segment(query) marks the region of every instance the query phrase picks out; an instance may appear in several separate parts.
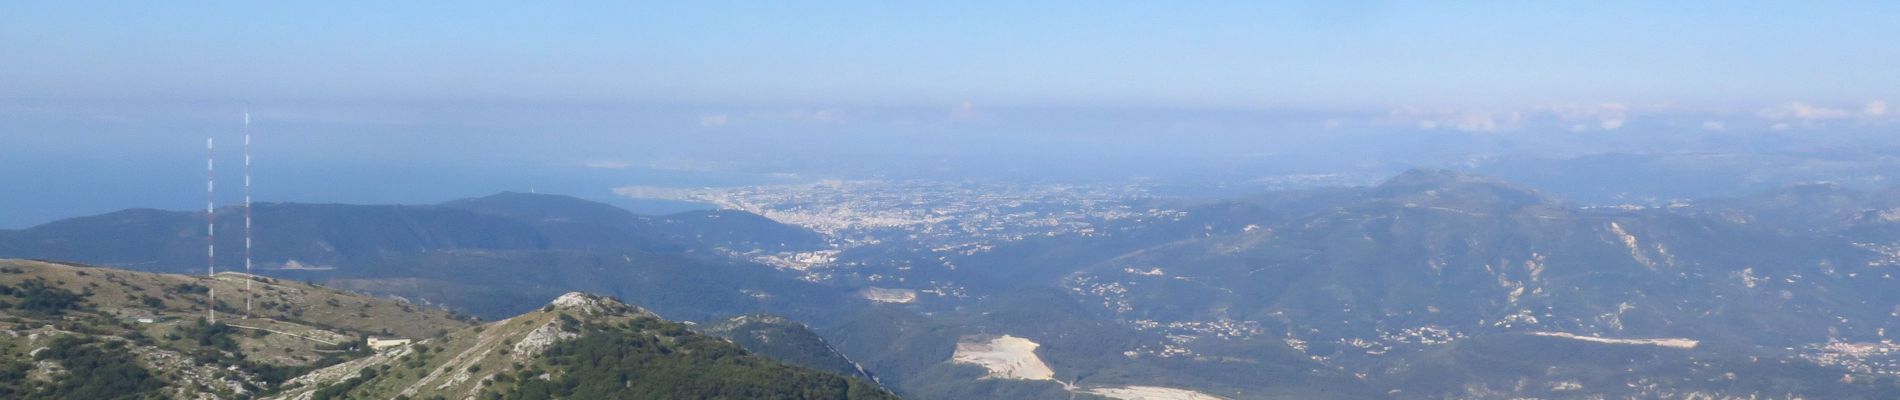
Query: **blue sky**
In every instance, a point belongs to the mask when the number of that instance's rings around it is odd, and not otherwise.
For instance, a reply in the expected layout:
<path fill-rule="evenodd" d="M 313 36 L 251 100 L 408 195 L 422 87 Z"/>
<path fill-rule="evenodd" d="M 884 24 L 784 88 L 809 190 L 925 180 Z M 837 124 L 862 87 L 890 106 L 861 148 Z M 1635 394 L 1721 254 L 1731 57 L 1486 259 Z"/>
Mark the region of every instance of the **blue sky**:
<path fill-rule="evenodd" d="M 298 99 L 514 102 L 627 102 L 712 105 L 945 106 L 966 102 L 991 106 L 1229 108 L 1355 110 L 1406 107 L 1527 107 L 1544 104 L 1665 104 L 1688 107 L 1758 107 L 1795 101 L 1846 106 L 1890 96 L 1899 83 L 1900 48 L 1889 43 L 1900 34 L 1895 3 L 1607 2 L 1318 2 L 1301 4 L 1120 2 L 821 2 L 566 3 L 562 4 L 387 2 L 283 4 L 279 2 L 13 2 L 0 19 L 0 96 L 11 99 L 183 99 L 257 103 Z"/>

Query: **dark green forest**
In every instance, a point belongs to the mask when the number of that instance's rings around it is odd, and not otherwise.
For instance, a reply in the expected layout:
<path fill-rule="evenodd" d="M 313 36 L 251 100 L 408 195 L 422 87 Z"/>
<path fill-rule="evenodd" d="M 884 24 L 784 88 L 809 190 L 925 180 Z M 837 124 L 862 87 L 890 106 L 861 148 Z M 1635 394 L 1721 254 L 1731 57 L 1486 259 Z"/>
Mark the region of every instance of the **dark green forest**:
<path fill-rule="evenodd" d="M 783 399 L 893 399 L 897 398 L 871 384 L 832 373 L 793 367 L 748 353 L 736 346 L 717 338 L 689 333 L 684 325 L 646 318 L 608 324 L 589 323 L 582 327 L 583 335 L 579 339 L 562 342 L 548 349 L 544 356 L 546 371 L 530 368 L 517 371 L 512 380 L 519 382 L 509 392 L 495 396 L 503 399 L 606 398 Z M 545 372 L 555 372 L 553 380 L 531 379 Z"/>

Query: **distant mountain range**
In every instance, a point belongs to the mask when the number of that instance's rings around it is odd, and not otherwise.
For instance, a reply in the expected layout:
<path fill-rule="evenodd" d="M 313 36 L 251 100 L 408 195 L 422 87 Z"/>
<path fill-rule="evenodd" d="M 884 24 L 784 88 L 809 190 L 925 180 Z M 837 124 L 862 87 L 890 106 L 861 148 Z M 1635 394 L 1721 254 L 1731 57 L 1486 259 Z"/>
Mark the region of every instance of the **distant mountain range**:
<path fill-rule="evenodd" d="M 824 247 L 824 239 L 815 233 L 737 211 L 696 211 L 664 216 L 640 216 L 609 205 L 562 196 L 508 192 L 485 197 L 458 200 L 436 205 L 368 205 L 263 203 L 255 204 L 255 256 L 264 270 L 291 268 L 349 268 L 386 259 L 392 255 L 438 251 L 477 250 L 549 251 L 554 250 L 609 251 L 694 251 L 722 247 L 757 249 L 811 249 Z M 92 261 L 134 269 L 170 272 L 204 271 L 206 225 L 204 213 L 135 209 L 95 216 L 63 220 L 15 231 L 0 231 L 0 250 L 11 255 Z M 227 206 L 215 212 L 220 249 L 218 265 L 224 268 L 242 267 L 243 209 Z"/>
<path fill-rule="evenodd" d="M 1784 234 L 1754 226 L 1698 217 L 1664 209 L 1582 209 L 1501 182 L 1443 172 L 1415 171 L 1396 178 L 1334 208 L 1260 226 L 1253 230 L 1186 240 L 1138 250 L 1086 267 L 1067 278 L 1069 287 L 1087 292 L 1118 283 L 1127 290 L 1093 296 L 1104 301 L 1127 301 L 1134 305 L 1117 318 L 1136 320 L 1250 320 L 1268 322 L 1313 338 L 1370 338 L 1408 328 L 1441 327 L 1464 333 L 1498 330 L 1546 329 L 1583 334 L 1697 337 L 1773 344 L 1788 341 L 1879 340 L 1878 332 L 1894 323 L 1885 307 L 1840 307 L 1861 302 L 1893 305 L 1900 297 L 1884 289 L 1896 283 L 1878 273 L 1848 275 L 1849 269 L 1864 269 L 1870 254 L 1842 240 Z M 1160 272 L 1148 275 L 1128 273 L 1129 269 Z"/>
<path fill-rule="evenodd" d="M 527 311 L 549 297 L 577 289 L 624 296 L 674 314 L 698 318 L 755 310 L 776 298 L 797 299 L 828 294 L 799 284 L 766 268 L 739 264 L 713 254 L 730 249 L 782 251 L 823 248 L 825 239 L 813 232 L 737 211 L 696 211 L 664 216 L 640 216 L 609 205 L 554 195 L 505 193 L 432 205 L 365 205 L 262 203 L 254 206 L 256 273 L 319 282 L 366 292 L 400 296 L 424 304 L 440 304 L 489 318 Z M 202 213 L 140 209 L 58 221 L 18 231 L 0 231 L 0 256 L 70 260 L 152 272 L 197 273 L 205 272 L 205 221 Z M 229 206 L 216 212 L 220 271 L 243 270 L 242 209 Z"/>

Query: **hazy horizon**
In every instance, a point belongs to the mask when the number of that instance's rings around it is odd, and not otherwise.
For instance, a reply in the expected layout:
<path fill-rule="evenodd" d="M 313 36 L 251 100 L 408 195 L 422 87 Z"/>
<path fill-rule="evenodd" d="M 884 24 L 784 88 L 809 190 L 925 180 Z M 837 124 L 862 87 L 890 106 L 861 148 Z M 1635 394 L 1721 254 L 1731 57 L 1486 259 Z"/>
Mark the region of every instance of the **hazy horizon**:
<path fill-rule="evenodd" d="M 726 185 L 794 176 L 803 179 L 909 178 L 1085 181 L 1160 177 L 1236 183 L 1278 174 L 1387 173 L 1405 168 L 1467 166 L 1504 159 L 1563 159 L 1604 154 L 1805 154 L 1822 158 L 1895 146 L 1888 134 L 1900 117 L 1887 109 L 1900 78 L 1881 67 L 1900 61 L 1900 50 L 1884 45 L 1900 7 L 1882 4 L 1750 5 L 1564 3 L 1454 6 L 1392 2 L 1279 4 L 899 5 L 820 2 L 785 5 L 580 3 L 555 6 L 499 5 L 454 8 L 363 3 L 310 6 L 277 4 L 17 5 L 0 17 L 0 127 L 0 182 L 54 191 L 0 197 L 2 228 L 133 207 L 196 208 L 201 139 L 212 136 L 235 145 L 243 113 L 252 114 L 257 142 L 260 201 L 422 202 L 540 187 L 594 199 L 611 198 L 612 187 Z M 222 165 L 237 165 L 235 146 L 218 152 Z"/>

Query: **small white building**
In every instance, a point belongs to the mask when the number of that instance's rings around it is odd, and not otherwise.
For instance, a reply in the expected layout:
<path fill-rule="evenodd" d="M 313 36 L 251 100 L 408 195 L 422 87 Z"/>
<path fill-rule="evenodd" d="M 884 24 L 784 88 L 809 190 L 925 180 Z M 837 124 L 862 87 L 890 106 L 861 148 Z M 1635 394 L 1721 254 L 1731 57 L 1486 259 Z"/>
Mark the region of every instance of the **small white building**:
<path fill-rule="evenodd" d="M 150 324 L 162 322 L 166 322 L 167 318 L 153 315 L 138 315 L 124 318 L 123 320 L 129 323 Z"/>
<path fill-rule="evenodd" d="M 365 343 L 373 350 L 380 351 L 389 348 L 411 344 L 412 339 L 396 338 L 387 338 L 369 337 Z"/>

